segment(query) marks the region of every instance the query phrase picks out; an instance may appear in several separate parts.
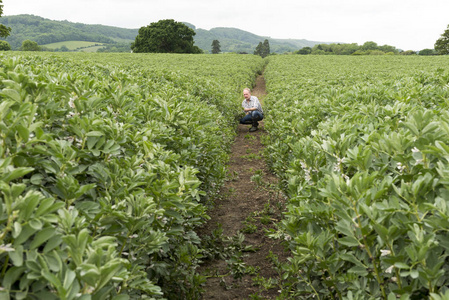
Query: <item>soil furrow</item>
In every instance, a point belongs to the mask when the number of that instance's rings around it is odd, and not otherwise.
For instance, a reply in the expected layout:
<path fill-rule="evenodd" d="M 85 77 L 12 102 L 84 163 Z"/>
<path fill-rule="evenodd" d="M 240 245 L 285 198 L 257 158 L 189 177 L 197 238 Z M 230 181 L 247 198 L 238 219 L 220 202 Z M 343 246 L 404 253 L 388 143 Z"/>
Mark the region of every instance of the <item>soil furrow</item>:
<path fill-rule="evenodd" d="M 210 220 L 201 230 L 200 235 L 210 235 L 218 228 L 222 229 L 221 241 L 225 258 L 206 260 L 202 266 L 200 272 L 208 277 L 204 287 L 203 299 L 248 299 L 257 295 L 261 299 L 275 299 L 279 292 L 274 280 L 278 280 L 278 273 L 272 262 L 272 257 L 278 257 L 282 262 L 286 257 L 286 253 L 280 241 L 271 239 L 266 236 L 266 229 L 275 228 L 275 224 L 280 220 L 283 207 L 283 199 L 277 189 L 277 178 L 269 170 L 263 158 L 263 145 L 260 138 L 265 134 L 264 122 L 260 121 L 259 130 L 255 132 L 248 132 L 249 126 L 240 124 L 237 129 L 237 135 L 232 146 L 231 157 L 228 168 L 228 178 L 221 192 L 220 199 L 216 201 L 214 208 L 209 211 Z M 252 94 L 260 99 L 263 106 L 263 98 L 266 94 L 263 76 L 259 76 Z"/>

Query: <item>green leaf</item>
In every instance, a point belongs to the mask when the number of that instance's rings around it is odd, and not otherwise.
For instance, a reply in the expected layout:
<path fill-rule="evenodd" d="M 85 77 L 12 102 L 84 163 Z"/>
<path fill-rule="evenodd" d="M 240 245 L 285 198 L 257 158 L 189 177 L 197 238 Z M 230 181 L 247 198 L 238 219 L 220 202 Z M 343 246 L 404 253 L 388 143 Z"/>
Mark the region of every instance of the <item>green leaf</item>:
<path fill-rule="evenodd" d="M 16 128 L 18 133 L 19 133 L 21 139 L 26 142 L 28 141 L 30 133 L 28 128 L 22 125 L 23 124 L 18 124 Z"/>
<path fill-rule="evenodd" d="M 99 131 L 92 131 L 90 132 L 89 132 L 85 135 L 88 137 L 99 137 L 104 135 L 105 134 Z"/>
<path fill-rule="evenodd" d="M 31 227 L 37 231 L 37 230 L 41 230 L 43 226 L 42 222 L 38 219 L 33 219 L 29 221 L 29 223 L 30 227 Z"/>
<path fill-rule="evenodd" d="M 344 245 L 352 247 L 355 246 L 359 246 L 360 244 L 358 240 L 354 237 L 346 236 L 348 237 L 345 237 L 338 239 L 338 242 Z"/>
<path fill-rule="evenodd" d="M 30 178 L 30 182 L 34 185 L 41 185 L 42 181 L 44 178 L 44 176 L 40 174 L 35 174 Z"/>
<path fill-rule="evenodd" d="M 348 273 L 352 273 L 356 274 L 360 276 L 367 276 L 368 274 L 368 272 L 366 268 L 364 267 L 359 266 L 355 266 L 348 270 Z"/>
<path fill-rule="evenodd" d="M 59 279 L 53 274 L 47 270 L 42 270 L 41 275 L 54 286 L 58 291 L 61 290 L 62 286 L 62 285 Z"/>
<path fill-rule="evenodd" d="M 401 262 L 397 262 L 393 265 L 396 267 L 400 269 L 410 269 L 410 267 L 406 264 Z"/>
<path fill-rule="evenodd" d="M 12 236 L 13 238 L 17 238 L 20 234 L 22 230 L 22 227 L 20 223 L 16 222 L 15 221 L 13 227 Z"/>
<path fill-rule="evenodd" d="M 95 286 L 96 284 L 99 280 L 101 275 L 100 271 L 95 265 L 91 264 L 82 264 L 80 267 L 80 273 L 81 277 L 85 282 L 91 286 Z"/>
<path fill-rule="evenodd" d="M 354 264 L 364 268 L 366 267 L 363 263 L 356 258 L 353 254 L 349 253 L 344 253 L 346 254 L 341 254 L 339 257 L 344 260 L 354 263 Z"/>
<path fill-rule="evenodd" d="M 14 247 L 16 247 L 28 240 L 37 230 L 37 229 L 32 228 L 28 223 L 27 225 L 23 226 L 20 235 L 15 239 L 14 243 Z"/>
<path fill-rule="evenodd" d="M 21 167 L 19 168 L 14 169 L 11 171 L 6 171 L 2 177 L 0 179 L 8 183 L 11 181 L 24 176 L 25 175 L 33 171 L 34 169 L 35 168 Z"/>
<path fill-rule="evenodd" d="M 65 275 L 64 279 L 63 286 L 65 290 L 69 290 L 73 284 L 73 283 L 76 278 L 76 273 L 73 271 L 69 269 L 67 269 Z"/>
<path fill-rule="evenodd" d="M 23 254 L 24 256 L 23 249 L 24 249 L 22 245 L 15 247 L 15 250 L 8 253 L 10 258 L 13 262 L 14 266 L 19 267 L 21 267 L 23 264 Z"/>
<path fill-rule="evenodd" d="M 38 247 L 44 243 L 51 238 L 55 234 L 56 230 L 56 228 L 51 227 L 47 227 L 37 233 L 34 238 L 33 241 L 30 246 L 30 249 L 34 249 Z"/>
<path fill-rule="evenodd" d="M 396 300 L 397 299 L 395 294 L 392 292 L 388 295 L 388 296 L 387 300 Z"/>
<path fill-rule="evenodd" d="M 4 100 L 0 102 L 0 121 L 2 121 L 6 116 L 9 112 L 9 108 L 13 105 L 14 105 L 14 102 L 6 100 Z"/>
<path fill-rule="evenodd" d="M 410 272 L 410 276 L 414 279 L 418 278 L 419 276 L 419 272 L 416 270 L 411 270 Z"/>
<path fill-rule="evenodd" d="M 41 201 L 40 200 L 40 204 L 34 214 L 36 218 L 37 217 L 46 216 L 46 215 L 56 211 L 61 208 L 65 205 L 62 201 L 59 201 L 55 203 L 55 199 L 51 198 L 47 198 Z"/>
<path fill-rule="evenodd" d="M 0 95 L 6 97 L 4 98 L 9 98 L 17 102 L 21 102 L 21 97 L 18 91 L 13 89 L 9 89 L 5 88 L 0 93 Z"/>
<path fill-rule="evenodd" d="M 6 272 L 2 282 L 2 286 L 7 289 L 11 289 L 12 284 L 14 284 L 22 274 L 22 273 L 26 271 L 28 269 L 25 267 L 18 267 L 14 266 L 14 267 L 8 269 L 8 271 Z"/>
<path fill-rule="evenodd" d="M 128 300 L 131 298 L 127 295 L 120 295 L 113 297 L 112 300 Z"/>
<path fill-rule="evenodd" d="M 45 246 L 43 250 L 43 253 L 46 253 L 54 249 L 59 246 L 62 242 L 62 238 L 60 234 L 59 234 L 52 236 L 48 241 Z"/>

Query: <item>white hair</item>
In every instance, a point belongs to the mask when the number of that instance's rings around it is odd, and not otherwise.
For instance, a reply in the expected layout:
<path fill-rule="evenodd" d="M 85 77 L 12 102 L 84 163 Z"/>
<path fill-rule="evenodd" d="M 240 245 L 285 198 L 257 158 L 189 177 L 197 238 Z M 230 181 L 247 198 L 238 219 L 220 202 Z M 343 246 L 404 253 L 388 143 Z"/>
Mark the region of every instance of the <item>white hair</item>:
<path fill-rule="evenodd" d="M 247 91 L 247 92 L 251 93 L 251 90 L 249 88 L 245 88 L 244 87 L 243 92 Z"/>

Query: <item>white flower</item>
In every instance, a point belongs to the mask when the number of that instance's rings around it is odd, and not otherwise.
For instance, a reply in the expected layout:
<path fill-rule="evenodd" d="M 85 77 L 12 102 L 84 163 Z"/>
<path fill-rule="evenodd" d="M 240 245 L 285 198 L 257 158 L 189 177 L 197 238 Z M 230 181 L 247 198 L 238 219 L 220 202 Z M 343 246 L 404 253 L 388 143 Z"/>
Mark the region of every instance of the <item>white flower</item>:
<path fill-rule="evenodd" d="M 11 244 L 7 244 L 5 245 L 0 245 L 0 253 L 3 252 L 8 252 L 15 251 L 14 247 L 13 249 Z"/>
<path fill-rule="evenodd" d="M 389 250 L 380 250 L 381 252 L 381 258 L 383 256 L 387 256 L 391 254 L 391 251 Z"/>
<path fill-rule="evenodd" d="M 406 167 L 404 166 L 399 162 L 397 164 L 397 168 L 401 173 L 404 172 L 404 171 Z"/>
<path fill-rule="evenodd" d="M 392 266 L 391 266 L 385 270 L 385 273 L 392 273 L 394 266 L 393 264 Z"/>
<path fill-rule="evenodd" d="M 417 152 L 421 152 L 420 151 L 418 148 L 414 147 L 411 151 L 415 153 Z"/>
<path fill-rule="evenodd" d="M 75 98 L 70 98 L 69 102 L 68 103 L 71 108 L 75 108 L 75 104 L 74 103 Z"/>

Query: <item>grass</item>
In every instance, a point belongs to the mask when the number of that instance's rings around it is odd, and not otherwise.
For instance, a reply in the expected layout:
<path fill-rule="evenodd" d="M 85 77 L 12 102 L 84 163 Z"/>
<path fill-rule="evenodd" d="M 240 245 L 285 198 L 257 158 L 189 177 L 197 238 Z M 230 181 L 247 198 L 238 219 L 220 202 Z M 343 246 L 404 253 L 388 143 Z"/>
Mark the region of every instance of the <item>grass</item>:
<path fill-rule="evenodd" d="M 75 50 L 79 48 L 85 48 L 94 46 L 98 47 L 98 45 L 104 45 L 101 43 L 96 42 L 76 41 L 63 41 L 65 42 L 60 42 L 42 45 L 41 46 L 51 49 L 56 49 L 65 46 L 70 50 Z"/>

